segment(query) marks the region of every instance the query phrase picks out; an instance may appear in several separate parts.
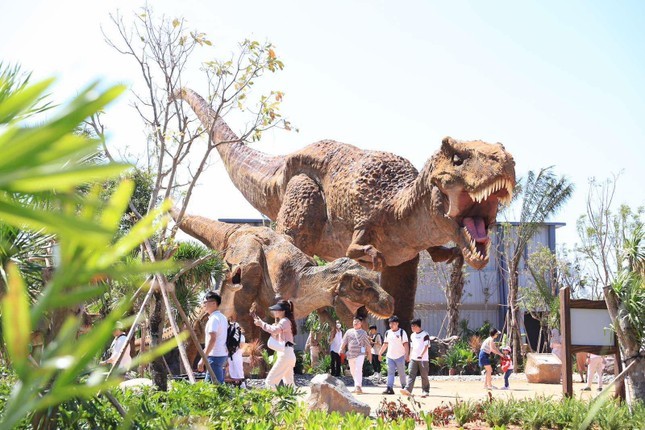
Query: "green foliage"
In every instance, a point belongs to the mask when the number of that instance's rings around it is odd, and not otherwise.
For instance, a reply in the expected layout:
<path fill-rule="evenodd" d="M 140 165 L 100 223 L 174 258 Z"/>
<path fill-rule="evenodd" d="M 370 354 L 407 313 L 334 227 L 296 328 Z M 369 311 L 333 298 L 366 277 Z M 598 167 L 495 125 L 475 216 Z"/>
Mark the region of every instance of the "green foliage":
<path fill-rule="evenodd" d="M 457 400 L 453 406 L 453 412 L 455 420 L 460 427 L 462 427 L 469 422 L 472 421 L 476 414 L 477 410 L 477 406 L 471 400 L 463 401 Z"/>
<path fill-rule="evenodd" d="M 506 426 L 516 421 L 518 413 L 516 407 L 516 402 L 512 399 L 507 402 L 498 399 L 494 399 L 491 401 L 483 404 L 483 418 L 489 426 Z"/>
<path fill-rule="evenodd" d="M 122 174 L 128 166 L 119 164 L 88 165 L 82 162 L 86 156 L 96 152 L 98 143 L 74 133 L 82 120 L 100 110 L 123 91 L 123 87 L 113 87 L 100 92 L 95 84 L 87 87 L 49 119 L 36 126 L 26 127 L 20 121 L 34 111 L 53 80 L 47 80 L 4 93 L 0 109 L 0 150 L 3 156 L 0 162 L 0 223 L 27 231 L 39 231 L 56 236 L 60 251 L 60 263 L 50 280 L 31 304 L 26 283 L 16 264 L 10 261 L 5 267 L 7 292 L 2 301 L 2 320 L 4 335 L 8 355 L 18 381 L 4 405 L 0 427 L 10 428 L 32 413 L 50 409 L 72 399 L 91 399 L 99 392 L 119 382 L 116 377 L 106 380 L 102 370 L 95 368 L 94 362 L 112 335 L 112 330 L 128 308 L 128 301 L 122 302 L 87 334 L 77 336 L 81 320 L 69 316 L 54 341 L 44 348 L 40 362 L 35 362 L 29 354 L 32 329 L 38 326 L 50 311 L 77 305 L 96 298 L 103 293 L 103 287 L 96 281 L 109 277 L 116 280 L 135 274 L 145 274 L 170 268 L 168 264 L 123 263 L 123 258 L 156 230 L 160 224 L 160 216 L 169 205 L 151 213 L 134 226 L 128 235 L 117 235 L 122 215 L 131 196 L 133 186 L 131 181 L 123 181 L 106 201 L 100 198 L 101 187 L 92 187 L 88 193 L 81 195 L 75 191 L 85 184 L 103 180 Z M 50 203 L 43 207 L 32 202 L 45 195 Z M 3 254 L 9 252 L 2 242 Z"/>
<path fill-rule="evenodd" d="M 538 430 L 542 428 L 551 428 L 554 418 L 555 403 L 550 399 L 539 397 L 537 398 L 518 402 L 517 407 L 518 414 L 517 418 L 522 424 L 522 428 L 528 430 Z"/>

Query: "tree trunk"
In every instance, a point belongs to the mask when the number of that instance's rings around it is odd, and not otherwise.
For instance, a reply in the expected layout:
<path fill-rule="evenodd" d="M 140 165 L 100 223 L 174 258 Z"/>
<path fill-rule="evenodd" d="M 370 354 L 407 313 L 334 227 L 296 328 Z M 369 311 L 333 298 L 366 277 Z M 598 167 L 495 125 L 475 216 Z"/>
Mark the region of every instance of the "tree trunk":
<path fill-rule="evenodd" d="M 638 340 L 638 329 L 633 326 L 626 314 L 625 308 L 622 305 L 620 299 L 611 287 L 604 287 L 605 300 L 610 317 L 615 323 L 614 328 L 626 367 L 631 364 L 633 359 L 637 362 L 631 369 L 627 375 L 631 382 L 633 388 L 634 400 L 645 401 L 645 357 L 643 357 L 641 350 L 641 345 Z"/>
<path fill-rule="evenodd" d="M 452 265 L 452 268 L 449 285 L 447 287 L 446 292 L 448 319 L 448 336 L 453 336 L 458 335 L 460 310 L 459 308 L 462 300 L 465 281 L 463 270 L 464 260 L 462 255 L 458 255 Z"/>
<path fill-rule="evenodd" d="M 519 264 L 519 257 L 513 259 L 509 268 L 509 289 L 508 304 L 510 311 L 510 316 L 509 331 L 512 348 L 513 361 L 515 372 L 519 372 L 522 362 L 520 329 L 519 318 L 518 289 L 519 276 L 517 268 Z"/>
<path fill-rule="evenodd" d="M 158 291 L 153 294 L 154 302 L 149 324 L 150 328 L 151 348 L 152 349 L 161 344 L 162 340 L 165 313 L 164 308 L 163 299 L 160 292 Z M 158 389 L 162 391 L 167 391 L 168 373 L 162 357 L 157 357 L 151 364 L 151 370 L 153 382 Z"/>

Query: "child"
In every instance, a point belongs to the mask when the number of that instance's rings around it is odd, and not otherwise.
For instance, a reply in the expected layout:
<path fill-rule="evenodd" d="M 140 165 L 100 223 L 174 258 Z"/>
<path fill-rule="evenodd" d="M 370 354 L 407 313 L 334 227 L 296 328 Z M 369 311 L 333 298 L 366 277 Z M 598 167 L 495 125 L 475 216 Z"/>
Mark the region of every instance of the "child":
<path fill-rule="evenodd" d="M 511 350 L 510 346 L 504 346 L 501 351 L 502 351 L 501 366 L 502 370 L 504 373 L 504 387 L 501 389 L 508 390 L 509 388 L 509 378 L 513 371 L 513 363 L 511 355 Z"/>
<path fill-rule="evenodd" d="M 417 318 L 411 321 L 411 328 L 412 332 L 410 336 L 411 345 L 410 350 L 409 376 L 407 385 L 401 390 L 401 394 L 408 396 L 411 394 L 417 374 L 421 374 L 422 388 L 422 397 L 428 397 L 430 387 L 428 378 L 429 368 L 429 355 L 428 351 L 430 344 L 430 338 L 428 333 L 421 328 L 421 320 Z"/>

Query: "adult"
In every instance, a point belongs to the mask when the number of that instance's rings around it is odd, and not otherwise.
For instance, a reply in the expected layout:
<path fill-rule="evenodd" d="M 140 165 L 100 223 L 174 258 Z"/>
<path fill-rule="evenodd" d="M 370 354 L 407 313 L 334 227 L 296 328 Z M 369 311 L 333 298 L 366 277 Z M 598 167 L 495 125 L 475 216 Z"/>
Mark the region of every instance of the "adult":
<path fill-rule="evenodd" d="M 312 367 L 316 367 L 318 364 L 320 356 L 320 342 L 318 338 L 319 334 L 315 332 L 311 331 L 308 336 L 305 346 L 305 352 L 309 352 L 311 365 Z"/>
<path fill-rule="evenodd" d="M 372 324 L 369 328 L 370 341 L 371 345 L 372 358 L 371 362 L 374 372 L 380 375 L 381 369 L 381 362 L 378 355 L 383 342 L 383 338 L 381 334 L 377 330 L 377 326 Z"/>
<path fill-rule="evenodd" d="M 398 371 L 402 389 L 406 386 L 405 363 L 409 361 L 409 340 L 406 332 L 399 328 L 399 317 L 395 315 L 389 318 L 389 325 L 390 329 L 386 331 L 383 344 L 379 352 L 379 361 L 383 353 L 387 350 L 386 356 L 388 368 L 387 386 L 383 394 L 394 394 L 393 385 L 394 387 L 395 372 Z"/>
<path fill-rule="evenodd" d="M 205 353 L 218 383 L 223 383 L 225 375 L 225 367 L 228 357 L 228 351 L 226 345 L 228 324 L 228 320 L 219 310 L 221 299 L 220 295 L 213 291 L 211 291 L 206 294 L 203 304 L 204 308 L 210 315 L 205 327 Z M 204 371 L 205 364 L 202 357 L 198 363 L 198 371 Z M 205 378 L 205 382 L 213 382 L 209 372 L 207 372 Z"/>
<path fill-rule="evenodd" d="M 340 377 L 341 373 L 341 364 L 340 349 L 342 342 L 342 327 L 341 322 L 337 320 L 335 325 L 331 332 L 330 337 L 330 346 L 331 368 L 331 372 L 332 376 L 336 377 Z"/>
<path fill-rule="evenodd" d="M 407 386 L 401 390 L 401 394 L 410 396 L 417 376 L 420 373 L 422 384 L 422 397 L 428 397 L 430 386 L 428 377 L 429 371 L 429 354 L 428 350 L 430 346 L 430 337 L 428 333 L 421 328 L 421 321 L 419 318 L 411 320 L 410 351 L 409 376 Z"/>
<path fill-rule="evenodd" d="M 551 352 L 555 355 L 562 361 L 562 349 L 561 336 L 559 330 L 555 328 L 551 330 L 551 335 L 550 344 Z"/>
<path fill-rule="evenodd" d="M 294 317 L 293 303 L 291 301 L 281 300 L 269 308 L 275 320 L 275 324 L 269 324 L 261 320 L 257 315 L 253 314 L 254 324 L 269 334 L 278 342 L 284 344 L 284 351 L 276 350 L 277 359 L 266 377 L 265 384 L 268 388 L 274 389 L 281 380 L 286 385 L 290 385 L 294 386 L 294 369 L 296 362 L 296 358 L 294 350 L 294 337 L 297 333 L 297 328 Z"/>
<path fill-rule="evenodd" d="M 244 337 L 243 329 L 239 327 L 238 323 L 233 321 L 231 324 L 238 325 L 240 332 L 239 344 L 237 349 L 234 353 L 229 355 L 228 362 L 229 375 L 231 379 L 241 381 L 240 386 L 242 388 L 246 388 L 246 385 L 244 381 L 245 378 L 243 366 L 243 350 L 246 344 L 245 335 Z"/>
<path fill-rule="evenodd" d="M 490 355 L 494 353 L 501 357 L 504 355 L 499 350 L 495 343 L 495 339 L 501 334 L 496 328 L 491 328 L 489 337 L 487 337 L 483 342 L 479 354 L 479 366 L 486 370 L 484 389 L 490 390 L 496 388 L 492 386 L 492 366 L 490 360 Z"/>
<path fill-rule="evenodd" d="M 587 355 L 587 386 L 582 391 L 589 391 L 592 389 L 592 385 L 595 375 L 599 376 L 598 377 L 598 391 L 602 391 L 603 383 L 603 375 L 606 359 L 602 356 L 591 353 Z"/>
<path fill-rule="evenodd" d="M 120 355 L 122 350 L 126 349 L 119 363 L 119 369 L 125 372 L 125 371 L 129 370 L 131 363 L 130 345 L 126 342 L 127 336 L 121 324 L 119 322 L 113 332 L 114 338 L 108 350 L 110 353 L 110 357 L 100 363 L 101 365 L 110 364 L 114 364 Z"/>
<path fill-rule="evenodd" d="M 362 318 L 357 316 L 353 320 L 353 328 L 347 330 L 342 339 L 340 351 L 345 352 L 353 379 L 355 388 L 352 392 L 358 394 L 362 394 L 362 376 L 363 365 L 366 355 L 370 361 L 372 357 L 371 346 L 368 334 L 362 328 Z"/>

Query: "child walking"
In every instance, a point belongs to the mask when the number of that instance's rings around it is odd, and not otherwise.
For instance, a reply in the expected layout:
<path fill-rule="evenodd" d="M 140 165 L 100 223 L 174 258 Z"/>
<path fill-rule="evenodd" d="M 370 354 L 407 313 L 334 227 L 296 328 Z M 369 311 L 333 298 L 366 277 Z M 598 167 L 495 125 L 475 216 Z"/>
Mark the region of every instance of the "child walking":
<path fill-rule="evenodd" d="M 502 351 L 501 364 L 502 371 L 504 372 L 504 387 L 501 389 L 508 390 L 509 388 L 509 378 L 512 373 L 514 368 L 513 366 L 513 362 L 511 354 L 511 350 L 510 346 L 504 346 L 501 351 Z"/>

